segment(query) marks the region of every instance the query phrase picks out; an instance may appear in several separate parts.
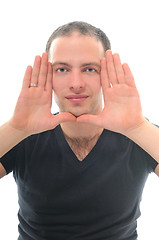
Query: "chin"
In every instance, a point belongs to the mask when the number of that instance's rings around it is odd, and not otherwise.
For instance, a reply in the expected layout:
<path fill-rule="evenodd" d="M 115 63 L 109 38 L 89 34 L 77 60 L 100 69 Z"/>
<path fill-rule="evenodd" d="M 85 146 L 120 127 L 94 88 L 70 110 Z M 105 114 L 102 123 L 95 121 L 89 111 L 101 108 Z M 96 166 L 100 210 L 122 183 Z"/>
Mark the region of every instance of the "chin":
<path fill-rule="evenodd" d="M 85 108 L 87 107 L 83 108 L 83 109 L 77 106 L 77 107 L 72 108 L 66 107 L 61 108 L 61 112 L 66 112 L 70 113 L 77 118 L 78 117 L 79 117 L 86 114 L 90 114 L 95 115 L 99 113 L 100 111 L 101 113 L 101 108 L 100 110 L 96 108 L 90 108 L 92 107 Z"/>

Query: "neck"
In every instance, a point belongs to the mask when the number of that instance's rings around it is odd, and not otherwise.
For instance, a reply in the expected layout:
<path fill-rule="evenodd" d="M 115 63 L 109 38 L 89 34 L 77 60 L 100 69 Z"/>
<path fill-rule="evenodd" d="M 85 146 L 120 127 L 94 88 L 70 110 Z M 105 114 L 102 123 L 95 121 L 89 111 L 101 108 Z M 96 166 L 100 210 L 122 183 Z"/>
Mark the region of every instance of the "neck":
<path fill-rule="evenodd" d="M 61 123 L 61 126 L 62 130 L 66 136 L 67 135 L 70 138 L 89 138 L 89 139 L 94 137 L 96 135 L 100 135 L 102 133 L 103 129 L 103 128 L 96 127 L 93 125 L 85 123 L 69 122 L 63 122 L 65 123 Z"/>

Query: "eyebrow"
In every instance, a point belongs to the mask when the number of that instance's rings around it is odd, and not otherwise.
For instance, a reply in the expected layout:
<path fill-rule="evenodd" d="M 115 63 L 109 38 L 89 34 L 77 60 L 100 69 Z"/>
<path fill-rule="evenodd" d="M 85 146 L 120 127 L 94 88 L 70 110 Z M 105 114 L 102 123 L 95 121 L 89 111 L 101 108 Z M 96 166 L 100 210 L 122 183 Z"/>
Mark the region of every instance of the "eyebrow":
<path fill-rule="evenodd" d="M 92 65 L 97 66 L 100 70 L 101 68 L 101 67 L 99 63 L 95 62 L 87 62 L 89 63 L 84 63 L 79 67 L 84 67 Z M 57 65 L 64 65 L 69 67 L 73 67 L 71 65 L 65 62 L 63 62 L 57 61 L 52 64 L 53 67 Z"/>

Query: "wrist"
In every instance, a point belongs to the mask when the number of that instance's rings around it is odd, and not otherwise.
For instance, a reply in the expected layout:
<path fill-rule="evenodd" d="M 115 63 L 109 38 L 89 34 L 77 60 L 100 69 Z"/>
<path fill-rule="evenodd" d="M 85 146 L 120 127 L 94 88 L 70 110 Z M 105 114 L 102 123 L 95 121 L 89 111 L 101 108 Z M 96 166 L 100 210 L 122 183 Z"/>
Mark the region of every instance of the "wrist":
<path fill-rule="evenodd" d="M 158 145 L 159 141 L 159 128 L 154 125 L 147 120 L 145 119 L 139 126 L 126 133 L 125 135 L 133 141 L 148 153 L 158 162 L 159 162 L 159 149 Z"/>
<path fill-rule="evenodd" d="M 29 132 L 22 128 L 19 128 L 13 125 L 15 124 L 12 123 L 12 119 L 9 120 L 9 121 L 4 124 L 4 126 L 6 129 L 6 131 L 10 131 L 10 134 L 13 134 L 18 137 L 23 139 L 31 135 Z"/>
<path fill-rule="evenodd" d="M 150 128 L 152 124 L 145 118 L 143 118 L 143 122 L 142 120 L 139 124 L 132 128 L 128 130 L 124 133 L 124 135 L 132 140 L 138 139 L 139 137 L 143 137 L 143 136 L 148 128 Z"/>

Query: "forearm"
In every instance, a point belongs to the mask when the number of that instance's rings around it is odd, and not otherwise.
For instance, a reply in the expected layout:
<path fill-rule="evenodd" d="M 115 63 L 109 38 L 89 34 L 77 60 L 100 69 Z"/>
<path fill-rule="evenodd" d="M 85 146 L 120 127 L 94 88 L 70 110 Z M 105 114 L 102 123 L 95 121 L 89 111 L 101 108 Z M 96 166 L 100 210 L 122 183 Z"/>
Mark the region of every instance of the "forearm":
<path fill-rule="evenodd" d="M 159 163 L 159 128 L 155 126 L 149 122 L 145 119 L 145 120 L 141 125 L 134 129 L 126 133 L 125 135 L 132 140 L 142 148 L 148 153 Z"/>
<path fill-rule="evenodd" d="M 13 128 L 8 122 L 6 123 L 0 127 L 0 157 L 1 157 L 6 153 L 12 148 L 20 142 L 25 138 L 27 137 L 27 134 L 24 132 L 20 130 Z"/>

